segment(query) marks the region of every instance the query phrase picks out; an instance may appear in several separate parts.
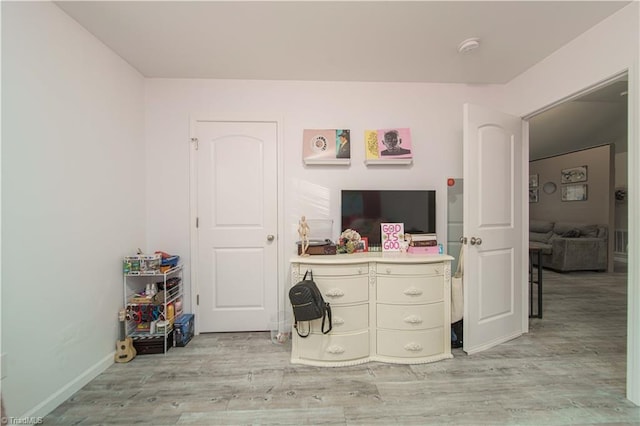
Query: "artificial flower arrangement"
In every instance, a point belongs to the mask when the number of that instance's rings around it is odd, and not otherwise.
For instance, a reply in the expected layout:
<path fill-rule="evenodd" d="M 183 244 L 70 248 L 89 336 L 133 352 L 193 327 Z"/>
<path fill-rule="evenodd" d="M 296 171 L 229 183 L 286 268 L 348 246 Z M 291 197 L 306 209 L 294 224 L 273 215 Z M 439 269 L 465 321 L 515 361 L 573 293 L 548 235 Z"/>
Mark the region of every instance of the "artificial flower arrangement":
<path fill-rule="evenodd" d="M 343 231 L 339 238 L 336 250 L 339 253 L 353 253 L 358 250 L 362 243 L 362 239 L 360 234 L 356 230 L 348 229 Z"/>

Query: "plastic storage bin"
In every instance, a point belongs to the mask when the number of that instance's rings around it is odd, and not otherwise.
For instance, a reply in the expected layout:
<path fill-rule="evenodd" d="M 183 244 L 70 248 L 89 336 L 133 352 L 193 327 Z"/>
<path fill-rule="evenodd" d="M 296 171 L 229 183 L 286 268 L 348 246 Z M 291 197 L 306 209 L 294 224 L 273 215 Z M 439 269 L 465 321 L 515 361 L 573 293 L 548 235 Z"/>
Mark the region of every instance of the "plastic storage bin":
<path fill-rule="evenodd" d="M 175 347 L 184 347 L 191 340 L 194 335 L 194 314 L 183 314 L 175 319 L 174 326 L 174 331 Z"/>
<path fill-rule="evenodd" d="M 292 313 L 284 311 L 280 311 L 277 315 L 272 315 L 270 323 L 271 335 L 271 339 L 272 343 L 276 344 L 281 345 L 285 344 L 289 342 L 291 338 L 292 326 Z"/>

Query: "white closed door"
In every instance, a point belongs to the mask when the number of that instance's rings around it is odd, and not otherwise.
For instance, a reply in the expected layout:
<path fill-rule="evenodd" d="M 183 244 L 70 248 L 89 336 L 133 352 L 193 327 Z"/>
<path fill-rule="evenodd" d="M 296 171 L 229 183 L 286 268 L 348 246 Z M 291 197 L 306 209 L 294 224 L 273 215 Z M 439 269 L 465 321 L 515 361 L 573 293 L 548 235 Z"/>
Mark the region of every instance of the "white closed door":
<path fill-rule="evenodd" d="M 464 185 L 463 234 L 466 239 L 464 263 L 464 330 L 463 349 L 468 353 L 478 352 L 520 336 L 526 323 L 523 301 L 527 289 L 523 235 L 523 208 L 525 204 L 524 177 L 527 171 L 523 147 L 523 124 L 521 118 L 512 116 L 480 106 L 464 104 Z"/>
<path fill-rule="evenodd" d="M 277 314 L 277 273 L 277 122 L 240 122 L 196 121 L 194 131 L 197 142 L 193 147 L 195 154 L 197 206 L 197 257 L 196 286 L 199 302 L 199 332 L 219 332 L 268 330 L 270 317 Z"/>

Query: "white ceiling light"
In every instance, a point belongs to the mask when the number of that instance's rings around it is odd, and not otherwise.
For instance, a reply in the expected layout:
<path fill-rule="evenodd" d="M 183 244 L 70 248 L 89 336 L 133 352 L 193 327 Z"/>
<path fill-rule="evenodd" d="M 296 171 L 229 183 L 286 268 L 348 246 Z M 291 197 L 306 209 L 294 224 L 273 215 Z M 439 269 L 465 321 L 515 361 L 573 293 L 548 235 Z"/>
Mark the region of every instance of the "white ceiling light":
<path fill-rule="evenodd" d="M 462 41 L 458 47 L 458 52 L 461 53 L 466 53 L 476 49 L 480 46 L 480 39 L 478 38 L 470 38 L 463 41 Z"/>

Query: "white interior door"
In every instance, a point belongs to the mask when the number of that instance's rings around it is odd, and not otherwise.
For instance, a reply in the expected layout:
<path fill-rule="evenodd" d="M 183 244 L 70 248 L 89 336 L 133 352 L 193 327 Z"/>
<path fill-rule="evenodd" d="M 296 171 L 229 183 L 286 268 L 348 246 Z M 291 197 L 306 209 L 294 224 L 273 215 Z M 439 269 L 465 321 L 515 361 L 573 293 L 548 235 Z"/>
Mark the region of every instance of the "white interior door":
<path fill-rule="evenodd" d="M 527 292 L 523 234 L 524 176 L 528 172 L 523 155 L 523 124 L 520 118 L 474 105 L 464 104 L 464 200 L 463 227 L 466 240 L 464 266 L 464 296 L 465 300 L 463 349 L 468 353 L 478 352 L 522 335 L 527 313 L 523 311 L 523 292 Z"/>
<path fill-rule="evenodd" d="M 270 317 L 277 314 L 277 280 L 278 274 L 277 251 L 277 124 L 272 122 L 237 122 L 197 121 L 195 127 L 197 145 L 195 166 L 197 170 L 197 290 L 199 298 L 199 332 L 249 331 L 268 330 Z"/>

